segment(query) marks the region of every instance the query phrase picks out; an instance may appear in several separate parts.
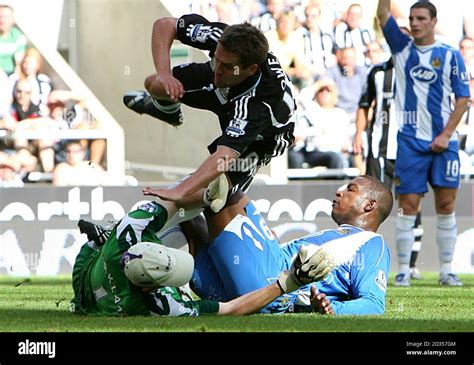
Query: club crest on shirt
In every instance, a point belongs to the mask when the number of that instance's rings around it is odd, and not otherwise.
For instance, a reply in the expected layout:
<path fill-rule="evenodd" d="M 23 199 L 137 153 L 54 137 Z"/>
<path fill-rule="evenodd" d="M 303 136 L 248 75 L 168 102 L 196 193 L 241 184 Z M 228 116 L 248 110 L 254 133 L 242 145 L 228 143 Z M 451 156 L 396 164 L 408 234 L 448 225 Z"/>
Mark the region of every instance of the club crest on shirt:
<path fill-rule="evenodd" d="M 205 26 L 201 24 L 198 24 L 191 28 L 190 33 L 191 40 L 194 42 L 198 42 L 205 43 L 207 39 L 211 33 L 211 29 L 209 26 Z"/>
<path fill-rule="evenodd" d="M 441 59 L 437 57 L 431 60 L 431 66 L 436 69 L 439 69 L 441 66 Z"/>
<path fill-rule="evenodd" d="M 339 228 L 338 230 L 337 228 L 337 233 L 341 234 L 342 235 L 349 234 L 347 233 L 351 232 L 351 230 L 346 228 Z"/>
<path fill-rule="evenodd" d="M 228 136 L 232 137 L 237 137 L 241 136 L 245 134 L 245 128 L 248 122 L 241 119 L 236 118 L 236 119 L 231 120 L 228 127 L 227 127 L 225 131 Z"/>
<path fill-rule="evenodd" d="M 158 206 L 153 203 L 154 202 L 150 202 L 139 206 L 138 209 L 139 210 L 145 211 L 152 214 L 156 214 L 158 210 Z"/>

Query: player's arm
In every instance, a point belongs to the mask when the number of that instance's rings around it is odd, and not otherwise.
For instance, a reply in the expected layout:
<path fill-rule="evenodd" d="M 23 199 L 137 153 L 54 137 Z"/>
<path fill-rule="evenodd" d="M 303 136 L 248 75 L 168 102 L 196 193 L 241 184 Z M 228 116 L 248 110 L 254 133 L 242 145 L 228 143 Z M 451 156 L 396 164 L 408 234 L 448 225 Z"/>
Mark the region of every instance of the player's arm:
<path fill-rule="evenodd" d="M 470 97 L 469 76 L 462 58 L 459 52 L 453 52 L 453 56 L 451 60 L 451 69 L 450 78 L 452 90 L 455 96 L 454 109 L 451 114 L 447 123 L 443 130 L 433 141 L 430 146 L 433 152 L 443 152 L 448 146 L 450 139 L 460 122 L 463 115 L 466 111 L 469 105 Z"/>
<path fill-rule="evenodd" d="M 363 148 L 363 144 L 362 135 L 367 127 L 369 110 L 375 98 L 375 84 L 374 82 L 375 68 L 372 67 L 368 73 L 367 80 L 362 93 L 359 103 L 358 109 L 356 113 L 356 132 L 354 137 L 353 146 L 354 154 L 362 153 Z"/>
<path fill-rule="evenodd" d="M 406 34 L 401 31 L 396 21 L 390 13 L 390 0 L 379 0 L 377 11 L 377 16 L 385 38 L 388 44 L 393 55 L 394 55 L 400 52 L 411 42 L 411 38 Z"/>
<path fill-rule="evenodd" d="M 333 257 L 320 247 L 315 245 L 302 245 L 298 253 L 292 262 L 291 269 L 281 272 L 276 282 L 226 303 L 220 303 L 218 314 L 225 315 L 240 315 L 253 313 L 263 308 L 283 294 L 291 292 L 304 285 L 322 280 L 328 275 L 335 265 Z"/>
<path fill-rule="evenodd" d="M 229 302 L 219 303 L 219 308 L 218 315 L 240 315 L 251 314 L 256 312 L 270 303 L 283 294 L 283 293 L 276 282 L 265 287 L 252 292 L 248 293 Z"/>
<path fill-rule="evenodd" d="M 159 98 L 168 98 L 172 100 L 176 100 L 180 98 L 184 95 L 184 89 L 182 83 L 174 77 L 171 70 L 170 51 L 174 40 L 178 39 L 177 34 L 177 23 L 178 19 L 170 17 L 158 19 L 154 22 L 152 32 L 152 39 L 151 44 L 153 60 L 156 72 L 155 80 L 146 87 L 152 92 L 154 97 Z"/>
<path fill-rule="evenodd" d="M 377 17 L 382 28 L 385 27 L 385 26 L 387 22 L 390 17 L 390 13 L 391 1 L 389 0 L 379 0 L 377 10 Z"/>
<path fill-rule="evenodd" d="M 176 202 L 180 205 L 183 201 L 187 201 L 193 197 L 197 197 L 198 201 L 202 197 L 203 191 L 201 193 L 201 190 L 207 187 L 210 183 L 227 170 L 228 166 L 240 155 L 240 153 L 226 146 L 218 146 L 216 151 L 204 161 L 196 171 L 187 179 L 180 184 L 173 188 L 167 189 L 144 189 L 143 191 L 145 195 L 149 195 L 156 196 L 164 200 Z"/>
<path fill-rule="evenodd" d="M 356 114 L 356 132 L 354 136 L 353 145 L 353 150 L 355 154 L 363 153 L 363 140 L 362 135 L 365 130 L 367 126 L 368 114 L 368 108 L 358 107 Z"/>
<path fill-rule="evenodd" d="M 430 145 L 431 150 L 436 153 L 444 152 L 447 148 L 451 137 L 456 130 L 457 127 L 460 122 L 463 115 L 466 111 L 468 107 L 470 98 L 464 97 L 462 98 L 458 98 L 455 100 L 454 109 L 450 116 L 448 122 L 443 130 L 433 141 Z"/>

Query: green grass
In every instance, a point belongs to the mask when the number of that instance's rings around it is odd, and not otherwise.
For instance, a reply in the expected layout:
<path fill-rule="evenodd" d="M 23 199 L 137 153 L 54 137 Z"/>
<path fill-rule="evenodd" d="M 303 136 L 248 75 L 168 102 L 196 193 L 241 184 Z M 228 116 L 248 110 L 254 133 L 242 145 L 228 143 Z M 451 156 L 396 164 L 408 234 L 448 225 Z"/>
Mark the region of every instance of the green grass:
<path fill-rule="evenodd" d="M 314 314 L 256 315 L 240 317 L 224 317 L 212 316 L 188 318 L 148 317 L 129 317 L 125 318 L 105 317 L 91 317 L 71 314 L 68 309 L 69 301 L 72 296 L 72 290 L 69 277 L 49 278 L 33 278 L 26 283 L 18 278 L 0 277 L 0 331 L 5 332 L 130 332 L 158 331 L 175 332 L 223 332 L 232 331 L 265 332 L 318 331 L 349 332 L 353 331 L 396 332 L 474 332 L 474 275 L 459 275 L 466 286 L 459 288 L 438 287 L 436 273 L 424 273 L 423 280 L 413 282 L 413 286 L 409 288 L 388 287 L 386 312 L 383 316 L 365 317 L 334 316 L 330 317 Z"/>

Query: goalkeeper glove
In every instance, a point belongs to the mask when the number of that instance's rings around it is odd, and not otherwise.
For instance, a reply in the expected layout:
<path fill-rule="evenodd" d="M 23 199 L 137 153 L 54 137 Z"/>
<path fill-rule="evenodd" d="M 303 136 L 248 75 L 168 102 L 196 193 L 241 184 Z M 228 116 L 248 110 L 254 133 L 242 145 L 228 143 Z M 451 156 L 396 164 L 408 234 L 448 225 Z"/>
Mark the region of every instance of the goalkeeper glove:
<path fill-rule="evenodd" d="M 214 213 L 218 213 L 225 205 L 229 188 L 227 179 L 225 174 L 221 174 L 221 175 L 211 182 L 205 190 L 203 197 L 204 202 Z"/>
<path fill-rule="evenodd" d="M 279 276 L 277 282 L 283 293 L 288 293 L 293 291 L 304 285 L 324 279 L 335 266 L 334 260 L 332 256 L 319 246 L 313 245 L 301 246 L 298 254 L 294 260 L 290 269 L 282 272 Z"/>

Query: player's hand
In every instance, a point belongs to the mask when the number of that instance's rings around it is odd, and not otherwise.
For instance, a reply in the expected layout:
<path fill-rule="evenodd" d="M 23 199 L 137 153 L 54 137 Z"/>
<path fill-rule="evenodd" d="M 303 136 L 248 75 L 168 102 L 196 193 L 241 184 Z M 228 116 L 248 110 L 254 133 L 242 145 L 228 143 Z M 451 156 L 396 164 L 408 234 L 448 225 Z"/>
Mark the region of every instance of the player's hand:
<path fill-rule="evenodd" d="M 331 303 L 324 293 L 319 293 L 318 289 L 317 289 L 316 285 L 312 285 L 311 288 L 311 293 L 310 300 L 313 311 L 324 315 L 333 315 L 334 311 L 331 305 Z"/>
<path fill-rule="evenodd" d="M 299 281 L 308 284 L 311 282 L 315 282 L 323 280 L 336 265 L 333 256 L 320 246 L 312 247 L 316 245 L 310 245 L 304 246 L 304 245 L 300 247 L 299 258 L 301 261 L 300 269 L 295 271 L 295 275 Z"/>
<path fill-rule="evenodd" d="M 430 146 L 431 151 L 435 153 L 440 153 L 445 151 L 448 147 L 450 137 L 444 133 L 442 133 L 436 137 L 432 142 Z"/>
<path fill-rule="evenodd" d="M 147 187 L 142 190 L 142 191 L 144 195 L 150 196 L 154 196 L 166 201 L 178 202 L 182 200 L 185 196 L 179 192 L 175 189 L 154 189 Z"/>
<path fill-rule="evenodd" d="M 183 97 L 184 93 L 184 88 L 181 82 L 172 75 L 171 72 L 161 72 L 156 74 L 156 81 L 160 83 L 167 95 L 171 100 L 176 102 Z"/>
<path fill-rule="evenodd" d="M 221 174 L 221 175 L 211 182 L 205 190 L 203 196 L 203 202 L 215 213 L 217 213 L 225 206 L 229 189 L 229 185 L 225 174 Z"/>
<path fill-rule="evenodd" d="M 332 256 L 319 246 L 313 245 L 302 245 L 298 254 L 294 260 L 290 269 L 281 273 L 278 279 L 278 283 L 283 292 L 287 293 L 295 290 L 304 285 L 324 279 L 335 266 Z"/>

